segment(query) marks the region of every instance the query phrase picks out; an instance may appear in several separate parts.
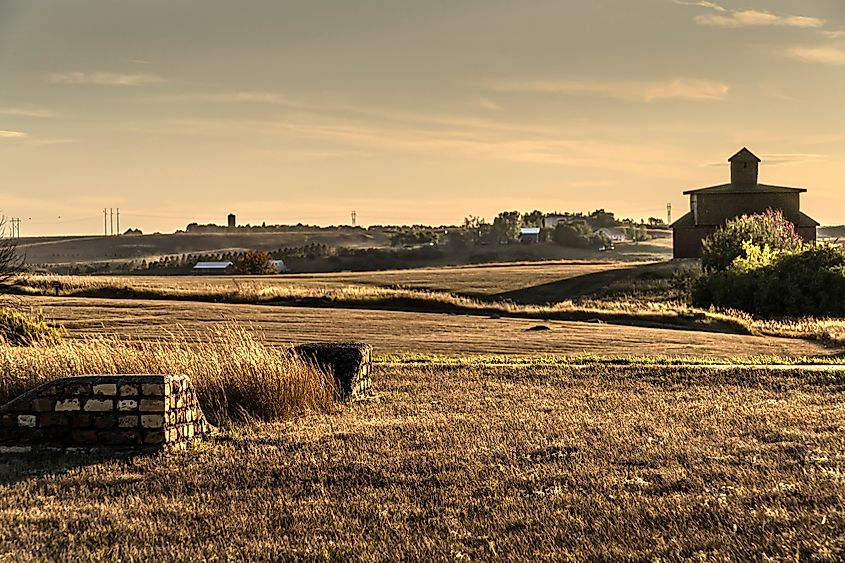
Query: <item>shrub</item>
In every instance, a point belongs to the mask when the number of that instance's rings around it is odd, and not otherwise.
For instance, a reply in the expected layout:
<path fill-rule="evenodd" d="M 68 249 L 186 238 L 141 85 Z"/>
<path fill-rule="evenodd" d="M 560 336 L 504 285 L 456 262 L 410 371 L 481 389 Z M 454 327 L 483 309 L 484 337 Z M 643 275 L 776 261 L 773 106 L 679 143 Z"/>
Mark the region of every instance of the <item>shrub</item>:
<path fill-rule="evenodd" d="M 43 318 L 4 308 L 0 308 L 0 340 L 6 343 L 14 345 L 28 345 L 40 341 L 55 341 L 61 338 L 59 331 L 48 325 Z"/>
<path fill-rule="evenodd" d="M 278 273 L 276 266 L 270 253 L 261 251 L 247 251 L 241 255 L 237 262 L 236 267 L 240 273 L 250 275 L 257 275 L 274 274 Z"/>
<path fill-rule="evenodd" d="M 560 222 L 556 225 L 552 235 L 554 242 L 560 246 L 580 248 L 587 248 L 593 243 L 592 228 L 584 221 L 573 221 L 571 222 Z"/>
<path fill-rule="evenodd" d="M 798 251 L 778 252 L 766 247 L 761 248 L 746 242 L 743 251 L 745 257 L 737 257 L 729 268 L 708 273 L 699 280 L 693 293 L 693 303 L 698 306 L 715 305 L 726 308 L 737 309 L 764 316 L 845 316 L 845 251 L 837 246 L 823 244 L 802 246 Z"/>
<path fill-rule="evenodd" d="M 744 243 L 749 242 L 760 248 L 768 247 L 777 251 L 793 251 L 799 249 L 803 243 L 795 231 L 794 225 L 786 219 L 781 211 L 770 209 L 760 214 L 746 215 L 730 220 L 713 234 L 702 241 L 702 267 L 707 272 L 728 269 L 735 259 L 745 256 Z"/>

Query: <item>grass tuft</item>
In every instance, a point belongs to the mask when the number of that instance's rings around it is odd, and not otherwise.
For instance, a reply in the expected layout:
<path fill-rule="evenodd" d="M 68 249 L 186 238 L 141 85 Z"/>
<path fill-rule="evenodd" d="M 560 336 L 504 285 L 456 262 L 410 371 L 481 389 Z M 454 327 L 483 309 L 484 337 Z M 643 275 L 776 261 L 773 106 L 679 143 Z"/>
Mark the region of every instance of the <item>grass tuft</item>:
<path fill-rule="evenodd" d="M 249 419 L 272 420 L 289 418 L 310 410 L 328 411 L 334 403 L 334 381 L 285 350 L 268 346 L 245 328 L 235 325 L 220 325 L 212 330 L 189 339 L 187 334 L 171 336 L 165 339 L 141 342 L 110 337 L 98 337 L 75 341 L 37 342 L 28 347 L 0 346 L 0 403 L 5 403 L 20 394 L 41 384 L 60 377 L 99 374 L 185 374 L 191 378 L 204 412 L 217 423 Z"/>

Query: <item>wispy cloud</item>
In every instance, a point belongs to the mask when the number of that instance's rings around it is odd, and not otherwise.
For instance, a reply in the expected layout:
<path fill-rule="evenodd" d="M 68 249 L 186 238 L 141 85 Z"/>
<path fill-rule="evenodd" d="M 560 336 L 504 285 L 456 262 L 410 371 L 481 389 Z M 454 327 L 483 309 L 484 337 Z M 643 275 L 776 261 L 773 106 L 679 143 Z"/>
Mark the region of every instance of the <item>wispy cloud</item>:
<path fill-rule="evenodd" d="M 500 111 L 504 108 L 500 104 L 488 98 L 484 97 L 480 97 L 476 100 L 479 107 L 485 110 L 492 111 Z"/>
<path fill-rule="evenodd" d="M 53 83 L 59 84 L 82 85 L 130 86 L 149 84 L 164 82 L 164 78 L 153 74 L 133 73 L 127 74 L 103 72 L 67 72 L 65 73 L 56 73 L 49 75 L 48 80 Z"/>
<path fill-rule="evenodd" d="M 147 100 L 158 102 L 189 102 L 212 103 L 244 103 L 265 104 L 301 108 L 309 107 L 308 105 L 277 92 L 257 91 L 231 91 L 227 92 L 200 92 L 157 96 Z"/>
<path fill-rule="evenodd" d="M 770 165 L 774 166 L 778 165 L 797 164 L 811 162 L 819 162 L 827 159 L 826 155 L 810 153 L 765 153 L 760 155 L 762 165 Z M 722 161 L 718 162 L 708 162 L 704 166 L 715 167 L 727 167 L 727 162 Z"/>
<path fill-rule="evenodd" d="M 27 134 L 22 132 L 16 131 L 4 130 L 0 130 L 0 139 L 14 139 L 23 138 L 27 137 Z"/>
<path fill-rule="evenodd" d="M 43 109 L 19 107 L 0 107 L 0 115 L 43 118 L 53 117 L 54 113 Z"/>
<path fill-rule="evenodd" d="M 801 61 L 841 66 L 845 64 L 845 47 L 829 46 L 796 46 L 790 48 L 785 51 L 786 55 L 790 57 Z"/>
<path fill-rule="evenodd" d="M 652 81 L 614 81 L 592 80 L 513 80 L 494 83 L 493 90 L 511 92 L 544 93 L 595 96 L 645 102 L 652 102 L 664 100 L 699 101 L 716 101 L 726 99 L 731 87 L 725 83 L 706 80 L 677 78 L 672 80 Z"/>
<path fill-rule="evenodd" d="M 808 16 L 776 14 L 765 10 L 748 9 L 744 10 L 730 10 L 717 3 L 708 1 L 695 1 L 673 0 L 675 4 L 707 8 L 715 13 L 699 15 L 695 17 L 695 22 L 703 26 L 731 29 L 754 27 L 780 27 L 811 28 L 818 29 L 823 27 L 826 23 L 824 19 Z"/>
<path fill-rule="evenodd" d="M 710 14 L 696 16 L 695 20 L 699 25 L 729 29 L 753 27 L 770 27 L 821 28 L 825 24 L 825 20 L 813 17 L 804 16 L 778 15 L 767 11 L 755 10 L 743 10 L 730 12 L 726 14 Z"/>

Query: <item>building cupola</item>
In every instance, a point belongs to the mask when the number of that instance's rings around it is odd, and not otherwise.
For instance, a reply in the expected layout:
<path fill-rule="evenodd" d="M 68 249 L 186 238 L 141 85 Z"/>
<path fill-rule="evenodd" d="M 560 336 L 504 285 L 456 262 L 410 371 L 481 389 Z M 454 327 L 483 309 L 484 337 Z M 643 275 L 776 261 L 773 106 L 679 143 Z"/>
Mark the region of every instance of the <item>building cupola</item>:
<path fill-rule="evenodd" d="M 761 160 L 746 148 L 742 148 L 739 152 L 732 156 L 729 160 L 731 167 L 731 184 L 735 186 L 748 187 L 756 187 L 758 183 L 758 171 Z"/>

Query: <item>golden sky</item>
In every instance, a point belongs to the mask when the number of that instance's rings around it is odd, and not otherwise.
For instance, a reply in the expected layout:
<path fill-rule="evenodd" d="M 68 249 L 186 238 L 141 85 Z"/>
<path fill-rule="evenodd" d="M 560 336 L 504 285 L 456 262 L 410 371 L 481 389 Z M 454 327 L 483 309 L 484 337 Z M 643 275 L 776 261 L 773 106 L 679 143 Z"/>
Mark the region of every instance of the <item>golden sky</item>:
<path fill-rule="evenodd" d="M 159 0 L 0 0 L 0 211 L 8 217 L 20 217 L 22 235 L 103 233 L 103 207 L 121 208 L 121 228 L 169 232 L 195 221 L 224 223 L 227 212 L 237 213 L 239 222 L 348 224 L 351 210 L 357 211 L 359 224 L 456 223 L 469 214 L 491 218 L 500 210 L 587 211 L 602 207 L 633 218 L 664 217 L 669 201 L 677 218 L 689 207 L 682 190 L 728 181 L 727 158 L 745 145 L 762 158 L 761 182 L 806 187 L 802 209 L 824 224 L 845 224 L 845 3 L 841 0 L 694 1 L 690 0 Z"/>

